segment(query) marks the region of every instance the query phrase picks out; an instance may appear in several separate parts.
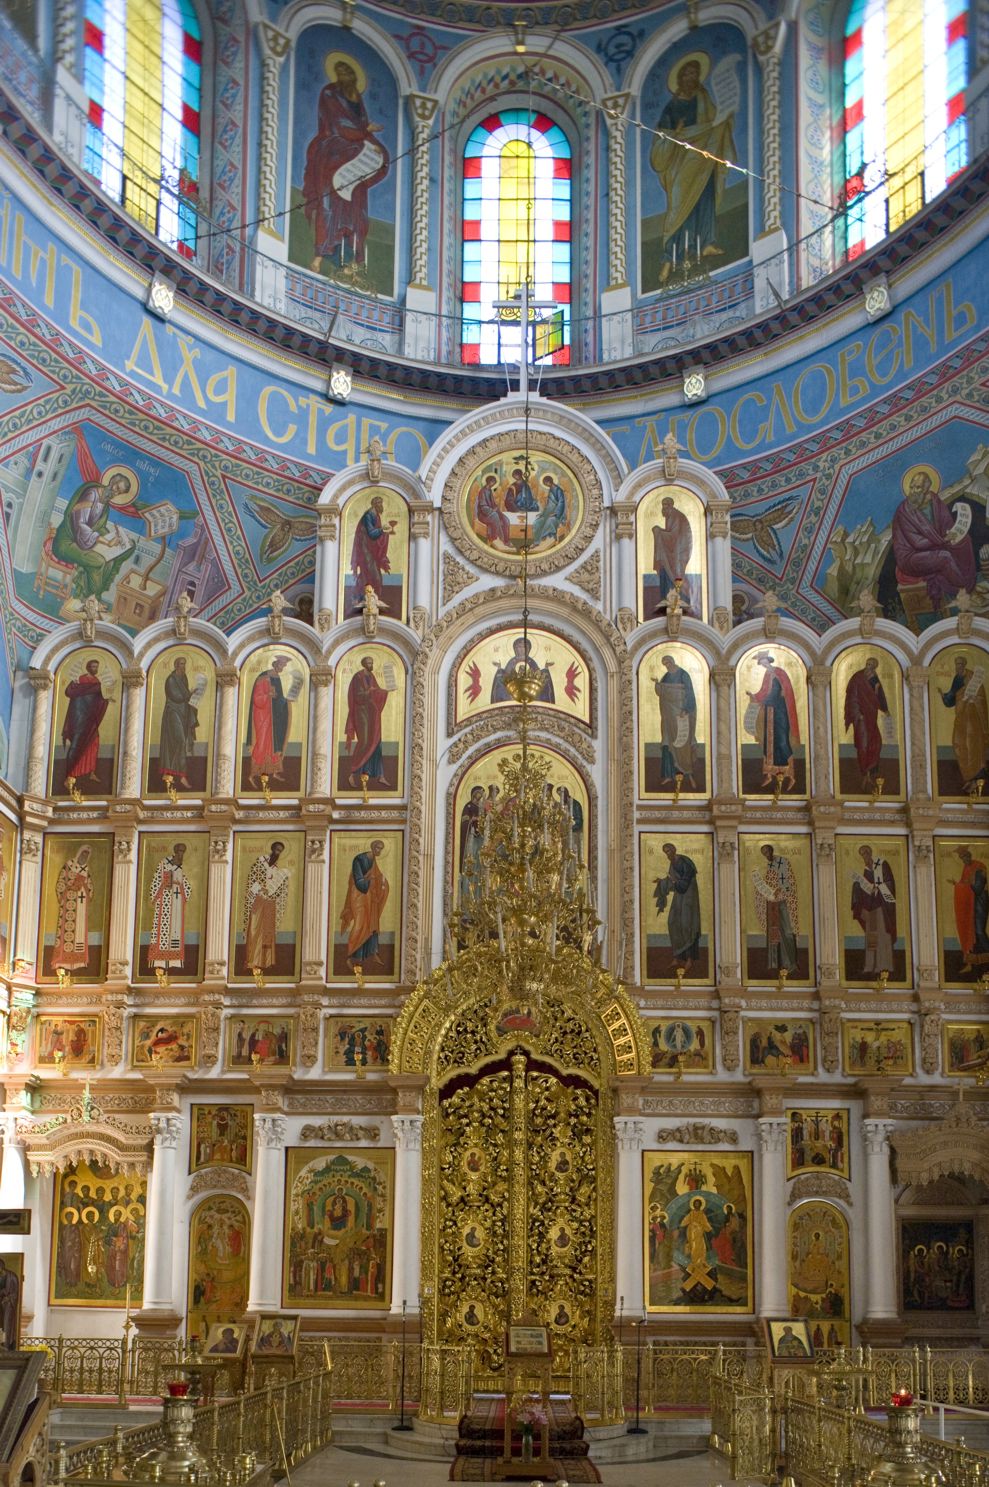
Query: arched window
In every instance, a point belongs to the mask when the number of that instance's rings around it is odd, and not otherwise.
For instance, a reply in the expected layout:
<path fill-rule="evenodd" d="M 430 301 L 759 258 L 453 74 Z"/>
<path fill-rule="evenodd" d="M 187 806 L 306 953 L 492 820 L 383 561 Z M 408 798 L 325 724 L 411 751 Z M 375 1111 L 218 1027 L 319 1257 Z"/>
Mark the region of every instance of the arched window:
<path fill-rule="evenodd" d="M 507 108 L 488 117 L 470 133 L 463 158 L 462 359 L 463 364 L 491 364 L 519 358 L 520 336 L 518 321 L 499 321 L 493 302 L 511 297 L 527 280 L 534 300 L 552 301 L 558 308 L 555 319 L 546 311 L 538 312 L 543 321 L 534 334 L 536 356 L 569 365 L 571 296 L 571 148 L 563 130 L 545 115 L 521 108 Z"/>
<path fill-rule="evenodd" d="M 127 212 L 185 256 L 193 257 L 196 241 L 196 203 L 200 171 L 201 37 L 199 22 L 190 0 L 86 0 L 84 24 L 84 84 L 89 102 L 84 168 L 97 179 L 105 192 L 123 205 Z"/>
<path fill-rule="evenodd" d="M 883 239 L 934 197 L 967 165 L 968 155 L 964 99 L 967 80 L 967 0 L 852 0 L 845 27 L 844 70 L 844 153 L 848 257 L 854 258 Z"/>

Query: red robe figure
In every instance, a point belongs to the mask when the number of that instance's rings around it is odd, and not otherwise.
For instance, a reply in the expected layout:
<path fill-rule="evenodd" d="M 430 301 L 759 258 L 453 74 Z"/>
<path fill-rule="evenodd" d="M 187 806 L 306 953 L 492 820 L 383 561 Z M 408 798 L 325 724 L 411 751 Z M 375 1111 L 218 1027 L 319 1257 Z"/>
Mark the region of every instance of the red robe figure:
<path fill-rule="evenodd" d="M 755 735 L 762 749 L 763 785 L 772 784 L 777 775 L 785 780 L 789 790 L 795 785 L 794 747 L 800 740 L 795 696 L 791 681 L 784 669 L 775 665 L 775 658 L 768 651 L 760 651 L 755 661 L 764 668 L 763 681 L 757 693 L 749 693 L 749 699 L 758 709 Z"/>
<path fill-rule="evenodd" d="M 349 784 L 356 789 L 361 773 L 367 774 L 370 782 L 388 787 L 383 771 L 381 714 L 388 699 L 388 692 L 379 686 L 373 670 L 374 662 L 371 656 L 361 658 L 361 668 L 351 680 L 348 690 L 348 712 L 345 727 L 345 738 L 350 745 L 349 772 Z"/>
<path fill-rule="evenodd" d="M 380 602 L 383 601 L 384 574 L 390 572 L 388 553 L 389 540 L 397 524 L 393 519 L 385 529 L 382 519 L 384 504 L 382 496 L 374 496 L 367 511 L 359 519 L 354 535 L 351 557 L 351 569 L 356 581 L 359 599 L 363 597 L 366 586 L 370 586 Z"/>
<path fill-rule="evenodd" d="M 99 726 L 110 704 L 104 696 L 98 675 L 99 661 L 94 658 L 87 661 L 85 670 L 78 679 L 69 683 L 65 690 L 69 703 L 62 729 L 62 740 L 66 747 L 65 778 L 97 780 L 97 768 L 99 749 Z"/>
<path fill-rule="evenodd" d="M 918 466 L 908 471 L 902 482 L 904 498 L 894 514 L 892 524 L 892 541 L 898 581 L 910 583 L 925 582 L 932 608 L 939 610 L 944 600 L 953 598 L 960 590 L 973 591 L 976 579 L 976 561 L 971 539 L 967 533 L 948 537 L 956 522 L 955 514 L 939 496 L 940 479 L 930 467 Z"/>
<path fill-rule="evenodd" d="M 283 780 L 284 751 L 289 725 L 290 705 L 283 692 L 281 673 L 289 659 L 284 656 L 275 656 L 269 669 L 260 673 L 254 683 L 251 696 L 246 743 L 250 746 L 250 764 L 249 783 L 256 788 L 263 773 L 276 780 Z"/>
<path fill-rule="evenodd" d="M 338 57 L 333 68 L 334 78 L 321 90 L 318 107 L 317 133 L 308 145 L 303 182 L 305 212 L 314 233 L 314 257 L 310 266 L 314 272 L 320 272 L 322 259 L 332 255 L 341 268 L 346 263 L 364 263 L 368 226 L 368 196 L 370 188 L 386 177 L 390 162 L 386 149 L 373 137 L 383 126 L 369 123 L 354 63 Z"/>
<path fill-rule="evenodd" d="M 851 729 L 857 756 L 863 789 L 871 790 L 880 760 L 883 742 L 879 714 L 889 715 L 889 707 L 878 673 L 878 663 L 876 657 L 867 657 L 864 667 L 852 674 L 846 688 L 844 710 L 844 723 L 846 730 Z"/>

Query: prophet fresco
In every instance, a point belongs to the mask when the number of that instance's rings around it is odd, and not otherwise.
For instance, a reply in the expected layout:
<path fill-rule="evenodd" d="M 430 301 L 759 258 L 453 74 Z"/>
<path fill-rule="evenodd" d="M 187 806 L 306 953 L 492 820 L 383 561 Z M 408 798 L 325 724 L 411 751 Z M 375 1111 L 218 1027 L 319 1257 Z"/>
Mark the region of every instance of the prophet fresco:
<path fill-rule="evenodd" d="M 872 1022 L 844 1020 L 841 1025 L 844 1051 L 844 1073 L 852 1075 L 858 1074 L 907 1075 L 913 1073 L 913 1029 L 909 1022 L 878 1020 Z"/>
<path fill-rule="evenodd" d="M 931 663 L 929 706 L 933 739 L 932 760 L 933 785 L 935 794 L 942 798 L 967 798 L 981 793 L 989 776 L 989 705 L 986 688 L 989 671 L 989 654 L 974 646 L 958 643 L 937 655 Z"/>
<path fill-rule="evenodd" d="M 903 739 L 902 675 L 898 661 L 879 648 L 869 645 L 854 647 L 838 656 L 832 670 L 832 717 L 834 721 L 834 772 L 836 793 L 843 798 L 873 797 L 878 792 L 882 798 L 903 799 L 906 781 L 901 762 L 905 757 Z"/>
<path fill-rule="evenodd" d="M 643 833 L 640 838 L 641 870 L 640 923 L 642 927 L 642 977 L 647 984 L 676 981 L 710 982 L 713 972 L 713 843 L 709 833 Z"/>
<path fill-rule="evenodd" d="M 797 984 L 810 984 L 815 968 L 813 940 L 813 894 L 810 837 L 778 834 L 771 837 L 743 834 L 739 841 L 745 983 L 785 980 Z"/>
<path fill-rule="evenodd" d="M 647 1151 L 643 1153 L 645 1246 L 647 1283 L 646 1307 L 649 1313 L 704 1312 L 713 1314 L 751 1313 L 754 1307 L 752 1221 L 752 1158 L 749 1152 L 726 1153 L 721 1161 L 713 1159 L 710 1152 Z"/>
<path fill-rule="evenodd" d="M 342 285 L 364 292 L 388 296 L 394 294 L 396 190 L 392 161 L 397 151 L 398 97 L 394 79 L 378 54 L 351 29 L 324 25 L 307 26 L 294 41 L 294 131 L 291 143 L 292 199 L 289 239 L 289 260 Z"/>
<path fill-rule="evenodd" d="M 662 55 L 644 79 L 639 116 L 648 127 L 642 150 L 641 293 L 683 286 L 748 254 L 748 195 L 745 172 L 728 170 L 723 161 L 745 162 L 748 108 L 745 84 L 747 46 L 742 33 L 724 25 L 697 29 Z"/>
<path fill-rule="evenodd" d="M 245 1204 L 234 1196 L 223 1194 L 206 1197 L 191 1215 L 189 1233 L 189 1254 L 187 1335 L 205 1339 L 215 1323 L 228 1323 L 244 1314 L 248 1303 L 251 1220 Z"/>
<path fill-rule="evenodd" d="M 146 1206 L 146 1179 L 122 1176 L 107 1167 L 80 1161 L 55 1174 L 53 1209 L 53 1233 L 49 1301 L 52 1306 L 99 1306 L 138 1309 L 142 1305 Z"/>
<path fill-rule="evenodd" d="M 249 1173 L 252 1169 L 253 1107 L 246 1104 L 193 1104 L 190 1109 L 191 1127 L 189 1172 L 215 1166 L 230 1166 Z"/>
<path fill-rule="evenodd" d="M 738 726 L 741 787 L 744 795 L 791 794 L 805 797 L 808 787 L 806 745 L 808 725 L 806 670 L 802 661 L 789 649 L 774 644 L 759 647 L 742 658 L 737 667 Z"/>
<path fill-rule="evenodd" d="M 366 591 L 370 588 L 382 616 L 400 623 L 407 620 L 409 549 L 409 513 L 407 504 L 398 493 L 385 487 L 370 487 L 349 498 L 341 517 L 339 614 L 343 620 L 359 615 L 364 607 Z M 342 557 L 349 554 L 349 562 L 346 566 Z"/>
<path fill-rule="evenodd" d="M 394 1152 L 385 1150 L 290 1148 L 287 1153 L 285 1220 L 286 1239 L 283 1280 L 283 1305 L 327 1309 L 384 1309 L 390 1305 L 391 1289 L 394 1164 Z"/>
<path fill-rule="evenodd" d="M 452 877 L 458 902 L 466 903 L 477 893 L 481 880 L 481 850 L 487 818 L 511 810 L 512 802 L 503 796 L 500 762 L 517 754 L 516 746 L 501 746 L 476 757 L 461 777 L 455 792 L 453 806 L 454 840 L 451 844 Z M 530 745 L 530 758 L 548 761 L 547 789 L 551 791 L 569 819 L 569 840 L 564 844 L 578 862 L 578 875 L 586 876 L 590 832 L 587 787 L 575 768 L 554 751 Z"/>
<path fill-rule="evenodd" d="M 210 788 L 215 706 L 215 669 L 211 658 L 195 646 L 172 647 L 156 659 L 149 670 L 145 736 L 145 793 L 152 797 L 168 796 L 169 786 L 181 795 L 205 796 Z"/>
<path fill-rule="evenodd" d="M 231 921 L 231 962 L 233 979 L 255 980 L 255 971 L 274 980 L 297 980 L 299 971 L 303 878 L 303 832 L 289 831 L 276 836 L 272 833 L 237 833 L 234 840 L 233 891 Z"/>
<path fill-rule="evenodd" d="M 804 1171 L 831 1171 L 846 1179 L 850 1177 L 848 1139 L 848 1110 L 844 1108 L 811 1109 L 792 1108 L 786 1110 L 785 1115 L 788 1123 L 787 1178 L 791 1178 Z"/>
<path fill-rule="evenodd" d="M 640 619 L 647 621 L 666 613 L 669 607 L 680 607 L 683 613 L 702 619 L 707 613 L 706 521 L 703 503 L 695 493 L 679 485 L 662 485 L 641 499 L 636 514 L 636 545 L 639 585 Z"/>
<path fill-rule="evenodd" d="M 50 777 L 51 793 L 59 798 L 70 795 L 73 789 L 85 795 L 105 799 L 114 794 L 116 787 L 116 768 L 121 716 L 120 698 L 122 685 L 120 664 L 112 654 L 102 649 L 88 648 L 71 653 L 59 666 L 54 685 L 55 717 Z"/>
<path fill-rule="evenodd" d="M 815 1030 L 813 1022 L 804 1019 L 792 1020 L 784 1017 L 768 1018 L 746 1019 L 743 1023 L 742 1037 L 743 1047 L 743 1066 L 745 1074 L 762 1073 L 789 1073 L 794 1075 L 814 1073 L 816 1068 Z"/>
<path fill-rule="evenodd" d="M 849 1293 L 849 1241 L 847 1221 L 838 1208 L 828 1202 L 810 1202 L 801 1204 L 791 1212 L 788 1222 L 788 1269 L 789 1315 L 807 1323 L 814 1350 L 849 1346 L 851 1341 Z"/>
<path fill-rule="evenodd" d="M 935 873 L 937 893 L 939 954 L 942 985 L 970 986 L 989 971 L 989 839 L 971 838 L 938 838 L 935 842 Z"/>
<path fill-rule="evenodd" d="M 77 982 L 99 983 L 105 979 L 108 944 L 109 890 L 111 872 L 112 836 L 92 833 L 84 837 L 47 833 L 44 839 L 44 852 L 37 974 L 39 982 L 51 983 L 69 978 Z"/>
<path fill-rule="evenodd" d="M 518 706 L 505 685 L 511 675 L 521 670 L 541 682 L 533 705 L 551 708 L 590 727 L 592 714 L 592 674 L 583 657 L 565 638 L 536 627 L 529 627 L 526 636 L 516 626 L 486 636 L 470 645 L 457 662 L 453 683 L 453 717 L 455 726 L 469 721 L 495 708 Z"/>
<path fill-rule="evenodd" d="M 272 796 L 299 795 L 306 787 L 306 743 L 308 732 L 309 667 L 301 654 L 280 645 L 271 645 L 252 653 L 242 668 L 240 685 L 241 741 L 240 790 L 255 793 L 267 787 Z"/>
<path fill-rule="evenodd" d="M 401 897 L 403 838 L 401 831 L 384 831 L 379 834 L 354 832 L 332 832 L 330 846 L 330 883 L 332 942 L 332 976 L 345 978 L 357 974 L 370 981 L 396 981 L 400 975 Z"/>
<path fill-rule="evenodd" d="M 675 642 L 664 642 L 645 653 L 639 664 L 638 679 L 640 759 L 639 776 L 640 793 L 644 798 L 668 796 L 678 790 L 681 796 L 706 796 L 711 792 L 708 771 L 710 735 L 709 702 L 709 674 L 706 662 L 695 650 Z"/>
<path fill-rule="evenodd" d="M 925 1219 L 902 1219 L 900 1226 L 900 1264 L 901 1304 L 904 1312 L 974 1313 L 975 1309 L 975 1225 L 973 1219 L 956 1219 L 949 1221 L 933 1221 Z"/>
<path fill-rule="evenodd" d="M 839 908 L 839 948 L 842 978 L 848 984 L 898 987 L 907 985 L 911 972 L 909 896 L 909 874 L 905 839 L 901 837 L 876 837 L 864 842 L 858 837 L 840 836 L 836 843 Z"/>
<path fill-rule="evenodd" d="M 204 964 L 208 837 L 206 833 L 173 834 L 142 833 L 139 840 L 138 889 L 134 979 L 147 982 L 157 980 L 160 973 L 174 980 L 199 981 L 202 977 Z"/>
<path fill-rule="evenodd" d="M 346 652 L 336 666 L 334 728 L 335 750 L 334 792 L 338 797 L 362 797 L 365 782 L 370 794 L 403 794 L 406 687 L 406 669 L 401 657 L 388 646 L 368 642 Z"/>

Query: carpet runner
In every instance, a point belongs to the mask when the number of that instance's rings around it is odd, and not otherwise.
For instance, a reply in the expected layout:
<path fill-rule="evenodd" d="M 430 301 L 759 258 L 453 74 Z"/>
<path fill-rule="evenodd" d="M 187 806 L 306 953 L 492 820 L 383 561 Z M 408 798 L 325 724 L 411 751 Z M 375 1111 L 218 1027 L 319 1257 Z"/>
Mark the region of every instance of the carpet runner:
<path fill-rule="evenodd" d="M 471 1410 L 462 1416 L 459 1423 L 455 1457 L 448 1480 L 477 1482 L 499 1480 L 496 1470 L 502 1459 L 505 1403 L 504 1396 L 481 1396 L 473 1401 Z M 599 1483 L 601 1478 L 596 1466 L 589 1459 L 589 1444 L 584 1438 L 584 1422 L 573 1410 L 571 1400 L 556 1396 L 549 1403 L 549 1432 L 550 1464 L 538 1473 L 546 1482 L 567 1480 L 571 1483 Z M 522 1448 L 521 1431 L 513 1432 L 513 1456 L 520 1457 Z"/>

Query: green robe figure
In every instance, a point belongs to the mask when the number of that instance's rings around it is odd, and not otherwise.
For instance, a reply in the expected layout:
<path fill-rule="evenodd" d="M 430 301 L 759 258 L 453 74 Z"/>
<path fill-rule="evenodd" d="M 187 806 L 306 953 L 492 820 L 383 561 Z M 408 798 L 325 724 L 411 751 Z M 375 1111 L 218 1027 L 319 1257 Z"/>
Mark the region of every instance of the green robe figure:
<path fill-rule="evenodd" d="M 106 486 L 98 480 L 88 480 L 78 488 L 70 499 L 52 541 L 52 555 L 60 561 L 75 568 L 73 592 L 80 601 L 94 596 L 99 600 L 108 591 L 119 571 L 133 552 L 133 545 L 126 545 L 115 557 L 109 558 L 97 547 L 106 537 L 108 526 L 108 509 L 113 498 L 126 496 L 131 491 L 131 482 L 125 474 L 115 473 Z"/>

